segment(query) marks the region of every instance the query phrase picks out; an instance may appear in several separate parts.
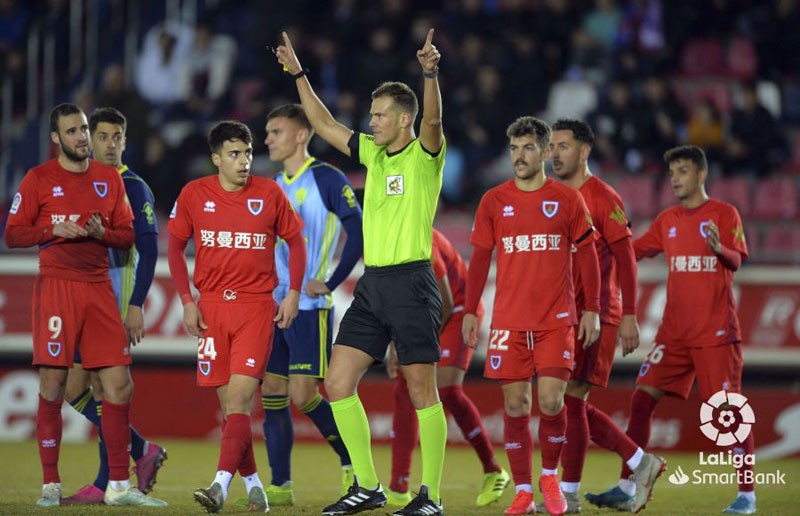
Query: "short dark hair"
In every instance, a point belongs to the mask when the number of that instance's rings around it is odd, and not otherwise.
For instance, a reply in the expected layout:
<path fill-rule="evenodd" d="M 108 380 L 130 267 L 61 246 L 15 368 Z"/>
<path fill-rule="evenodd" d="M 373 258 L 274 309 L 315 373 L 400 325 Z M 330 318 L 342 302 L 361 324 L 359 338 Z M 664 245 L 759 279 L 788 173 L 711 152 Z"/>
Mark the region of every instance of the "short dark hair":
<path fill-rule="evenodd" d="M 595 136 L 590 126 L 585 122 L 581 120 L 568 118 L 560 118 L 552 126 L 552 131 L 560 131 L 565 130 L 572 131 L 574 139 L 584 143 L 591 147 L 594 147 Z"/>
<path fill-rule="evenodd" d="M 548 147 L 550 143 L 552 133 L 551 129 L 547 123 L 533 116 L 524 116 L 516 119 L 513 123 L 508 126 L 506 133 L 509 139 L 527 136 L 535 136 L 540 149 L 544 149 Z"/>
<path fill-rule="evenodd" d="M 237 121 L 227 120 L 216 123 L 210 130 L 207 137 L 208 144 L 212 153 L 217 153 L 221 148 L 226 140 L 239 140 L 247 144 L 252 144 L 252 136 L 248 127 L 244 124 Z"/>
<path fill-rule="evenodd" d="M 77 105 L 70 103 L 62 103 L 53 108 L 50 114 L 50 131 L 58 133 L 59 129 L 58 124 L 60 118 L 76 114 L 83 114 L 83 112 Z"/>
<path fill-rule="evenodd" d="M 295 121 L 301 124 L 305 128 L 313 133 L 313 128 L 301 105 L 296 103 L 289 103 L 276 107 L 267 114 L 267 122 L 275 118 L 284 117 Z"/>
<path fill-rule="evenodd" d="M 125 133 L 127 128 L 127 121 L 124 115 L 118 110 L 112 107 L 103 107 L 95 110 L 89 117 L 89 128 L 91 133 L 94 133 L 98 124 L 102 122 L 122 126 L 122 132 Z"/>
<path fill-rule="evenodd" d="M 390 97 L 397 106 L 401 112 L 411 113 L 412 121 L 415 120 L 418 112 L 418 101 L 416 96 L 412 89 L 407 84 L 400 82 L 385 82 L 372 92 L 371 96 L 372 100 L 385 96 Z"/>
<path fill-rule="evenodd" d="M 666 151 L 663 156 L 664 161 L 669 165 L 678 160 L 688 160 L 694 163 L 699 170 L 708 170 L 708 165 L 705 153 L 700 147 L 692 145 L 685 145 L 672 148 Z"/>

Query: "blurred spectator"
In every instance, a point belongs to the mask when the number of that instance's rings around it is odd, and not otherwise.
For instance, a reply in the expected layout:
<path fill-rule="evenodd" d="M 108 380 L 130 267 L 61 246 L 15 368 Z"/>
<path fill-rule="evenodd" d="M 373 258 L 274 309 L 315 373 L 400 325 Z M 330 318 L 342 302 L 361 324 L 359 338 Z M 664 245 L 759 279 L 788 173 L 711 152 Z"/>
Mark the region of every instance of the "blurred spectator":
<path fill-rule="evenodd" d="M 27 7 L 16 0 L 0 0 L 0 54 L 6 52 L 10 49 L 17 46 L 24 45 L 27 38 L 27 32 L 30 21 L 30 13 Z"/>
<path fill-rule="evenodd" d="M 179 192 L 185 182 L 185 177 L 181 169 L 177 168 L 172 152 L 167 145 L 165 140 L 156 132 L 150 132 L 144 143 L 144 157 L 142 165 L 137 171 L 141 176 L 151 187 L 155 194 L 155 204 L 160 213 L 169 213 Z"/>
<path fill-rule="evenodd" d="M 102 107 L 114 107 L 124 114 L 127 120 L 125 161 L 137 174 L 143 160 L 142 155 L 144 151 L 144 141 L 149 129 L 148 117 L 150 109 L 143 98 L 134 90 L 127 88 L 125 79 L 123 66 L 118 63 L 111 63 L 104 69 L 99 91 L 96 96 L 96 105 Z"/>
<path fill-rule="evenodd" d="M 749 82 L 742 85 L 740 105 L 735 108 L 732 115 L 729 136 L 725 150 L 725 155 L 727 160 L 725 171 L 730 172 L 742 171 L 747 172 L 754 172 L 761 177 L 769 175 L 774 169 L 789 157 L 789 146 L 786 138 L 778 122 L 773 116 L 758 100 L 755 82 Z"/>
<path fill-rule="evenodd" d="M 13 47 L 6 50 L 5 54 L 0 53 L 0 77 L 3 77 L 3 81 L 10 80 L 12 91 L 12 116 L 23 116 L 27 107 L 27 78 L 26 55 L 24 47 Z"/>
<path fill-rule="evenodd" d="M 582 27 L 588 37 L 605 52 L 608 53 L 613 50 L 622 18 L 622 11 L 615 0 L 595 0 L 594 4 L 594 8 L 585 15 L 582 21 Z"/>
<path fill-rule="evenodd" d="M 646 79 L 643 87 L 644 107 L 646 111 L 644 131 L 641 137 L 641 146 L 647 160 L 661 165 L 663 153 L 667 150 L 677 146 L 684 140 L 683 136 L 685 128 L 686 115 L 684 110 L 678 102 L 670 86 L 663 78 L 653 76 Z"/>
<path fill-rule="evenodd" d="M 186 92 L 181 88 L 181 70 L 182 64 L 188 57 L 192 40 L 192 30 L 187 26 L 174 22 L 166 22 L 150 29 L 146 35 L 141 53 L 137 65 L 135 80 L 137 89 L 143 98 L 155 106 L 161 108 L 166 108 L 178 102 L 187 100 Z"/>
<path fill-rule="evenodd" d="M 215 34 L 208 22 L 199 22 L 195 29 L 193 41 L 186 58 L 181 63 L 179 70 L 179 97 L 186 100 L 186 106 L 191 116 L 206 122 L 223 110 L 223 97 L 230 91 L 232 69 L 236 58 L 236 43 L 230 36 Z"/>
<path fill-rule="evenodd" d="M 725 130 L 720 112 L 715 103 L 708 99 L 702 99 L 695 108 L 687 124 L 687 135 L 688 143 L 703 148 L 712 169 L 714 164 L 720 164 L 725 143 Z"/>
<path fill-rule="evenodd" d="M 645 128 L 648 124 L 647 113 L 634 99 L 629 84 L 622 81 L 615 81 L 610 85 L 607 99 L 595 113 L 589 116 L 590 122 L 594 129 L 596 136 L 596 147 L 599 154 L 603 159 L 618 163 L 624 163 L 627 169 L 631 171 L 637 171 L 643 166 L 643 159 L 640 149 Z"/>

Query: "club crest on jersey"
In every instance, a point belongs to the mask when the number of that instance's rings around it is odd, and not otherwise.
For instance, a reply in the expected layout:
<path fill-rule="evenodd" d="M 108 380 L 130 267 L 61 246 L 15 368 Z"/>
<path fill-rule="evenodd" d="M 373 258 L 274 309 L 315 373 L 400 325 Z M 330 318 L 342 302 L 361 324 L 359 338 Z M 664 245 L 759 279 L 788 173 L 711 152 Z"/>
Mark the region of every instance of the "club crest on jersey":
<path fill-rule="evenodd" d="M 500 368 L 502 357 L 497 355 L 493 355 L 491 356 L 490 357 L 490 366 L 491 366 L 493 370 L 497 370 Z"/>
<path fill-rule="evenodd" d="M 699 226 L 699 230 L 701 235 L 704 239 L 707 238 L 707 237 L 709 222 L 705 221 L 701 222 Z"/>
<path fill-rule="evenodd" d="M 264 203 L 263 199 L 247 199 L 247 205 L 248 209 L 252 215 L 256 216 L 260 214 L 263 209 Z"/>
<path fill-rule="evenodd" d="M 209 361 L 198 361 L 198 367 L 200 371 L 204 376 L 208 376 L 210 374 L 211 366 L 211 362 Z"/>
<path fill-rule="evenodd" d="M 386 195 L 402 195 L 404 192 L 404 179 L 402 175 L 397 175 L 393 176 L 386 176 Z"/>
<path fill-rule="evenodd" d="M 62 348 L 62 343 L 60 342 L 55 342 L 51 341 L 49 342 L 48 343 L 48 351 L 50 355 L 54 357 L 58 356 L 61 352 Z"/>
<path fill-rule="evenodd" d="M 108 191 L 108 183 L 103 181 L 94 181 L 93 184 L 94 189 L 98 196 L 103 198 L 107 195 Z"/>
<path fill-rule="evenodd" d="M 558 201 L 542 201 L 542 211 L 546 217 L 551 218 L 555 216 L 558 210 L 559 205 Z"/>

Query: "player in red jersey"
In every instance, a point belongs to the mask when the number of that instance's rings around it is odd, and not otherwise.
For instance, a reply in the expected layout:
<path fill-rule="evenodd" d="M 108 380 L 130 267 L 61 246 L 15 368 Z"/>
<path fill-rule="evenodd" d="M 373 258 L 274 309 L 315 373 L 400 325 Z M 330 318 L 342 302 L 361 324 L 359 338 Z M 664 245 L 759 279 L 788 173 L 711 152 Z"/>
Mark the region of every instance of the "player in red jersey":
<path fill-rule="evenodd" d="M 527 514 L 535 512 L 531 483 L 532 436 L 530 431 L 531 379 L 536 375 L 540 413 L 539 438 L 542 448 L 542 472 L 539 484 L 547 511 L 553 514 L 563 514 L 568 507 L 558 483 L 557 468 L 566 430 L 566 417 L 563 398 L 573 365 L 575 339 L 573 326 L 578 325 L 578 340 L 586 348 L 597 339 L 600 330 L 599 309 L 600 277 L 591 219 L 584 201 L 578 192 L 545 176 L 543 163 L 549 158 L 551 130 L 547 124 L 533 117 L 518 118 L 507 130 L 515 178 L 488 191 L 481 200 L 476 215 L 471 239 L 474 249 L 468 272 L 463 332 L 464 340 L 473 347 L 477 346 L 478 326 L 477 307 L 490 269 L 492 250 L 497 247 L 496 291 L 485 373 L 486 377 L 500 380 L 505 401 L 504 440 L 517 493 L 506 514 Z M 572 280 L 572 262 L 580 270 L 585 298 L 585 311 L 578 322 Z"/>
<path fill-rule="evenodd" d="M 641 367 L 633 397 L 627 434 L 642 447 L 649 441 L 652 414 L 658 402 L 665 394 L 686 399 L 696 378 L 700 396 L 704 401 L 719 391 L 740 393 L 742 368 L 741 337 L 732 286 L 733 275 L 748 255 L 741 219 L 734 206 L 708 197 L 705 190 L 707 163 L 704 152 L 697 146 L 682 146 L 667 151 L 663 157 L 669 168 L 670 183 L 680 204 L 666 209 L 658 215 L 647 232 L 633 243 L 637 260 L 664 253 L 668 264 L 667 298 L 662 321 L 652 347 Z M 747 481 L 753 468 L 746 459 L 737 471 L 740 494 L 724 512 L 738 514 L 755 513 L 754 485 Z M 597 505 L 627 508 L 620 485 L 598 495 L 587 495 L 587 499 Z M 752 454 L 755 447 L 751 432 L 744 441 L 732 447 L 735 454 Z M 624 467 L 621 477 L 625 481 L 631 472 Z"/>
<path fill-rule="evenodd" d="M 601 331 L 598 341 L 588 349 L 576 345 L 575 356 L 575 368 L 568 383 L 565 398 L 568 424 L 565 443 L 561 458 L 563 470 L 561 488 L 568 503 L 568 513 L 577 513 L 581 511 L 579 493 L 580 481 L 591 435 L 598 444 L 618 453 L 634 473 L 638 504 L 632 507 L 633 512 L 640 510 L 648 500 L 655 480 L 665 468 L 663 459 L 646 453 L 620 430 L 606 414 L 586 402 L 593 385 L 604 389 L 608 383 L 618 340 L 625 356 L 639 346 L 639 329 L 636 320 L 636 292 L 637 270 L 630 229 L 622 201 L 616 191 L 591 173 L 588 166 L 588 159 L 594 143 L 594 132 L 584 121 L 560 118 L 553 126 L 551 159 L 555 175 L 566 184 L 578 190 L 587 204 L 595 229 L 595 243 L 601 271 L 600 308 Z M 576 268 L 573 272 L 578 314 L 584 310 L 584 296 L 579 274 Z"/>
<path fill-rule="evenodd" d="M 89 126 L 85 114 L 74 104 L 59 104 L 50 113 L 51 141 L 59 147 L 59 157 L 32 169 L 24 177 L 10 209 L 5 235 L 7 247 L 39 247 L 39 274 L 35 282 L 32 303 L 33 363 L 39 369 L 40 387 L 36 432 L 44 478 L 41 498 L 37 502 L 37 506 L 50 507 L 60 505 L 61 489 L 58 462 L 62 431 L 61 408 L 69 369 L 73 364 L 76 348 L 80 351 L 85 369 L 98 371 L 104 394 L 101 420 L 107 447 L 110 470 L 104 501 L 109 505 L 127 505 L 166 506 L 165 502 L 148 497 L 129 484 L 129 410 L 133 387 L 129 373 L 130 358 L 128 341 L 108 275 L 108 248 L 129 249 L 134 241 L 133 216 L 120 175 L 115 168 L 89 160 Z"/>
<path fill-rule="evenodd" d="M 475 350 L 465 343 L 461 331 L 464 314 L 467 268 L 462 258 L 449 240 L 439 230 L 433 229 L 432 265 L 443 301 L 442 326 L 439 336 L 442 357 L 437 366 L 437 383 L 439 395 L 445 407 L 453 416 L 466 439 L 476 452 L 483 466 L 484 480 L 476 502 L 480 506 L 486 506 L 500 498 L 510 479 L 508 473 L 497 464 L 492 445 L 477 408 L 463 390 L 464 377 Z M 404 378 L 399 370 L 397 358 L 392 345 L 387 367 L 390 377 L 397 378 L 394 391 L 394 406 L 392 436 L 392 472 L 390 486 L 386 493 L 389 505 L 403 506 L 411 500 L 408 485 L 413 450 L 418 440 L 418 430 L 415 412 Z M 479 324 L 483 317 L 484 307 L 480 301 L 476 313 Z"/>
<path fill-rule="evenodd" d="M 183 188 L 170 215 L 168 252 L 170 271 L 184 305 L 184 323 L 189 333 L 198 338 L 198 385 L 215 388 L 225 417 L 216 477 L 209 488 L 194 491 L 195 500 L 211 512 L 217 512 L 222 508 L 233 475 L 238 470 L 245 482 L 250 510 L 264 512 L 270 509 L 258 474 L 253 451 L 250 413 L 253 395 L 259 387 L 271 350 L 273 322 L 286 329 L 297 315 L 300 289 L 305 270 L 306 252 L 301 233 L 303 224 L 280 187 L 273 180 L 251 175 L 252 137 L 248 127 L 238 122 L 224 121 L 216 124 L 209 132 L 208 139 L 212 160 L 219 174 L 192 181 Z M 274 247 L 277 236 L 284 239 L 290 248 L 290 289 L 277 311 L 272 295 L 277 279 L 274 268 Z M 195 243 L 194 285 L 201 294 L 197 305 L 190 291 L 185 249 L 191 237 Z"/>

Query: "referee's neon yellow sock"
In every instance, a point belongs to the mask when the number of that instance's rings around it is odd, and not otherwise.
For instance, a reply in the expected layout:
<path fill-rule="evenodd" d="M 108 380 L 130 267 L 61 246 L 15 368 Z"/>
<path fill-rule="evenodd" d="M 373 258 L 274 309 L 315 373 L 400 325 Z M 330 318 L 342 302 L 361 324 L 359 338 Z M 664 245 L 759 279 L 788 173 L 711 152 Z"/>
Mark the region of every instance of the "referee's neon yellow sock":
<path fill-rule="evenodd" d="M 360 486 L 370 490 L 376 489 L 379 484 L 372 457 L 371 448 L 371 437 L 368 419 L 359 397 L 356 394 L 350 397 L 330 402 L 330 404 L 339 433 L 349 453 L 352 464 Z"/>
<path fill-rule="evenodd" d="M 419 424 L 419 431 L 422 460 L 422 484 L 428 486 L 429 498 L 435 503 L 440 503 L 440 490 L 447 436 L 447 427 L 443 404 L 440 402 L 435 405 L 416 411 Z"/>

